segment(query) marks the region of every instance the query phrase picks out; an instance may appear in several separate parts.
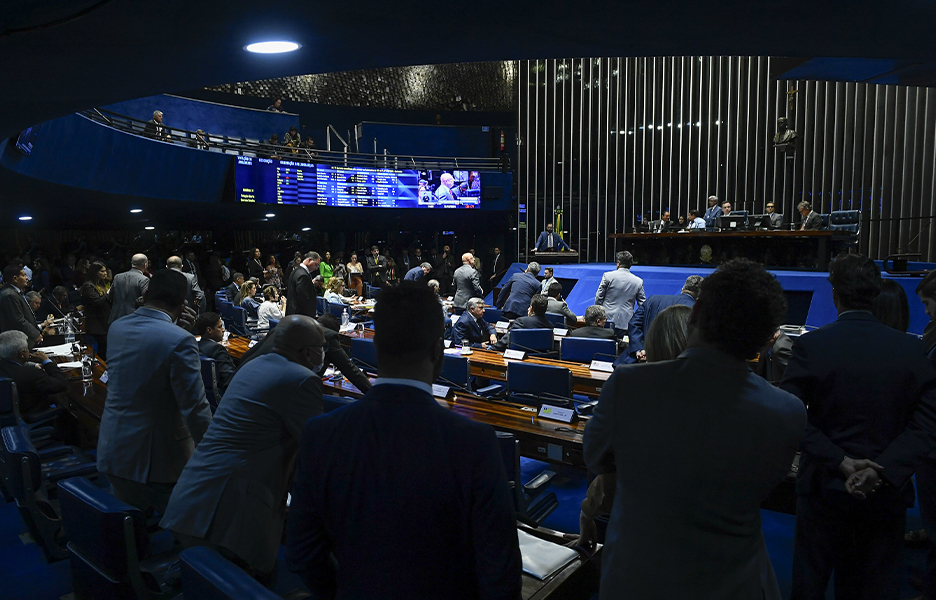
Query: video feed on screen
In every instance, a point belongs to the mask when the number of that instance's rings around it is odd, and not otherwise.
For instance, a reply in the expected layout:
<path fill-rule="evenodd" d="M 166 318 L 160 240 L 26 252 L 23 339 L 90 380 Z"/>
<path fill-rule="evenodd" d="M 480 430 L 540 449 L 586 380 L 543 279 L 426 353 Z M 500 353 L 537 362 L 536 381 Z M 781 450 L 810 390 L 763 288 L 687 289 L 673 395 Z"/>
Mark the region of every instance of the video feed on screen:
<path fill-rule="evenodd" d="M 481 193 L 480 175 L 479 171 L 459 170 L 446 171 L 432 170 L 424 170 L 419 172 L 418 190 L 418 202 L 420 207 L 439 208 L 462 207 L 470 208 L 479 206 Z"/>

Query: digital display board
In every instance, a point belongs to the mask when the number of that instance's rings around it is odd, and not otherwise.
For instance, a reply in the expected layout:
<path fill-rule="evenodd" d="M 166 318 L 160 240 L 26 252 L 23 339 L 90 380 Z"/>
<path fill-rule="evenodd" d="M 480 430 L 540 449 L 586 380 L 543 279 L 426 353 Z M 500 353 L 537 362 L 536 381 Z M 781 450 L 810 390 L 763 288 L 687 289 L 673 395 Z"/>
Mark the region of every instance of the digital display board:
<path fill-rule="evenodd" d="M 236 193 L 237 201 L 270 204 L 287 204 L 344 207 L 417 208 L 479 208 L 481 196 L 480 172 L 464 170 L 442 171 L 376 168 L 304 163 L 290 160 L 238 156 L 235 169 Z"/>

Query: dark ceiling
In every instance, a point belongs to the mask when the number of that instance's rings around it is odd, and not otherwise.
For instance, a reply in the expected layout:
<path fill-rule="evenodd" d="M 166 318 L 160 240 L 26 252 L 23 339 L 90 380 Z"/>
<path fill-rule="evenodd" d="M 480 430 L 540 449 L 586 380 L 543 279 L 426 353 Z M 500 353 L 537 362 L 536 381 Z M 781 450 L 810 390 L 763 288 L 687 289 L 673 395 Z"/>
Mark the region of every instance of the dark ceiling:
<path fill-rule="evenodd" d="M 925 0 L 834 2 L 810 0 L 725 1 L 659 0 L 602 2 L 561 0 L 530 2 L 480 0 L 471 4 L 422 0 L 364 0 L 326 3 L 295 0 L 260 2 L 253 0 L 141 2 L 137 0 L 67 1 L 6 0 L 0 19 L 0 138 L 26 127 L 81 109 L 137 97 L 241 81 L 251 81 L 295 75 L 379 67 L 530 58 L 597 56 L 743 55 L 861 57 L 927 61 L 936 57 L 936 2 Z M 290 38 L 304 44 L 300 52 L 275 56 L 250 55 L 241 49 L 247 43 L 270 38 Z"/>

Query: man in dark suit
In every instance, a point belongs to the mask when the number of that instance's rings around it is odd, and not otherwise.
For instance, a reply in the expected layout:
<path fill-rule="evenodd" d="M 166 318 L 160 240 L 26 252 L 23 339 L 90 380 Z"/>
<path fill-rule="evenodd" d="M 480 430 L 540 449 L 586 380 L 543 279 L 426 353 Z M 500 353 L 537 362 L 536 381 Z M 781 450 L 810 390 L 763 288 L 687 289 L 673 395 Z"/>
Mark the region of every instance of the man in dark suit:
<path fill-rule="evenodd" d="M 442 254 L 438 255 L 434 263 L 435 277 L 440 281 L 440 288 L 442 295 L 447 296 L 451 294 L 455 269 L 453 256 L 449 245 L 444 245 Z"/>
<path fill-rule="evenodd" d="M 55 286 L 52 291 L 51 295 L 46 294 L 41 303 L 39 309 L 35 312 L 37 322 L 45 322 L 50 316 L 54 319 L 63 317 L 71 312 L 75 309 L 68 300 L 68 289 L 64 286 Z"/>
<path fill-rule="evenodd" d="M 287 283 L 287 298 L 286 315 L 300 314 L 316 318 L 316 294 L 310 273 L 318 268 L 322 258 L 315 252 L 309 252 L 304 257 L 301 263 L 291 271 Z"/>
<path fill-rule="evenodd" d="M 473 347 L 487 348 L 497 342 L 494 326 L 483 319 L 484 311 L 483 299 L 475 297 L 467 302 L 466 309 L 452 327 L 451 339 L 454 344 L 460 344 L 467 339 Z"/>
<path fill-rule="evenodd" d="M 803 201 L 798 204 L 797 208 L 802 217 L 802 222 L 799 230 L 811 231 L 809 230 L 821 230 L 823 227 L 822 219 L 820 215 L 812 210 L 811 204 L 807 201 Z"/>
<path fill-rule="evenodd" d="M 219 313 L 207 312 L 199 316 L 196 321 L 194 331 L 200 338 L 198 343 L 199 353 L 204 356 L 214 360 L 218 377 L 218 385 L 222 394 L 228 386 L 234 376 L 235 368 L 233 360 L 228 351 L 221 343 L 224 338 L 225 328 Z"/>
<path fill-rule="evenodd" d="M 455 271 L 453 276 L 455 293 L 454 294 L 454 303 L 455 314 L 459 315 L 463 313 L 470 298 L 483 296 L 484 294 L 480 284 L 480 278 L 478 270 L 474 266 L 474 257 L 472 253 L 467 252 L 462 255 L 462 265 Z"/>
<path fill-rule="evenodd" d="M 322 362 L 324 339 L 321 328 L 314 320 L 301 314 L 283 318 L 278 327 L 272 352 L 256 358 L 239 371 L 229 387 L 204 437 L 183 471 L 173 491 L 161 526 L 172 531 L 186 547 L 200 545 L 212 547 L 261 578 L 274 570 L 285 521 L 286 495 L 303 425 L 311 418 L 322 414 L 322 383 L 314 371 Z"/>
<path fill-rule="evenodd" d="M 675 225 L 671 220 L 669 211 L 664 211 L 659 220 L 650 221 L 650 233 L 665 233 L 676 229 Z"/>
<path fill-rule="evenodd" d="M 503 316 L 508 319 L 514 319 L 527 315 L 532 297 L 541 291 L 541 285 L 537 277 L 540 270 L 540 264 L 532 261 L 524 272 L 514 274 L 502 288 L 499 295 L 495 307 L 503 309 Z"/>
<path fill-rule="evenodd" d="M 207 281 L 203 275 L 194 251 L 189 250 L 186 253 L 183 263 L 182 272 L 194 275 L 195 281 L 202 289 L 206 288 Z"/>
<path fill-rule="evenodd" d="M 570 330 L 569 337 L 580 337 L 617 340 L 613 330 L 605 326 L 607 319 L 606 312 L 603 306 L 593 305 L 586 309 L 583 317 L 585 322 L 585 326 L 576 329 Z"/>
<path fill-rule="evenodd" d="M 803 443 L 797 483 L 797 512 L 793 565 L 792 599 L 821 598 L 834 571 L 837 597 L 863 599 L 898 597 L 901 575 L 901 556 L 906 509 L 915 503 L 911 479 L 916 461 L 933 450 L 932 432 L 936 431 L 936 371 L 926 359 L 921 341 L 878 322 L 871 313 L 872 304 L 881 287 L 880 271 L 873 261 L 861 255 L 843 255 L 831 262 L 829 279 L 839 318 L 834 322 L 797 338 L 780 387 L 799 396 L 808 408 L 809 428 Z M 881 487 L 872 495 L 869 488 L 876 483 Z"/>
<path fill-rule="evenodd" d="M 927 535 L 928 554 L 926 570 L 922 576 L 922 586 L 923 598 L 936 598 L 936 452 L 932 452 L 918 462 L 915 475 L 921 516 Z M 930 321 L 924 330 L 923 343 L 929 361 L 936 367 L 936 270 L 929 272 L 919 283 L 915 291 L 922 303 Z"/>
<path fill-rule="evenodd" d="M 386 257 L 380 254 L 379 248 L 376 245 L 371 247 L 371 255 L 366 258 L 366 271 L 368 278 L 368 282 L 373 286 L 381 287 L 387 283 L 387 277 L 388 265 Z"/>
<path fill-rule="evenodd" d="M 163 140 L 169 140 L 170 138 L 163 123 L 163 112 L 156 109 L 153 113 L 153 118 L 144 125 L 144 136 L 152 139 Z"/>
<path fill-rule="evenodd" d="M 443 366 L 443 321 L 434 292 L 424 285 L 404 281 L 399 287 L 383 289 L 375 311 L 375 344 L 379 359 L 379 376 L 370 392 L 353 404 L 308 421 L 303 432 L 294 481 L 287 530 L 286 559 L 289 569 L 299 574 L 316 597 L 407 599 L 519 599 L 521 595 L 521 563 L 512 504 L 501 456 L 493 429 L 441 407 L 432 396 L 432 386 Z"/>
<path fill-rule="evenodd" d="M 207 301 L 204 293 L 197 283 L 195 275 L 182 272 L 183 260 L 177 256 L 171 256 L 167 261 L 167 268 L 175 270 L 181 273 L 185 276 L 188 287 L 187 299 L 188 306 L 200 313 L 207 311 Z"/>
<path fill-rule="evenodd" d="M 677 360 L 619 367 L 605 385 L 584 435 L 584 457 L 589 470 L 600 475 L 621 467 L 604 548 L 600 598 L 658 598 L 665 587 L 665 597 L 702 599 L 780 599 L 780 593 L 763 538 L 760 504 L 787 475 L 806 426 L 805 408 L 798 399 L 751 373 L 745 361 L 757 353 L 778 327 L 787 309 L 781 285 L 761 265 L 738 259 L 725 264 L 705 280 L 693 311 L 689 346 Z M 744 323 L 744 327 L 724 328 L 724 319 Z"/>
<path fill-rule="evenodd" d="M 547 312 L 557 314 L 562 314 L 565 318 L 565 323 L 570 327 L 574 326 L 578 323 L 578 318 L 568 307 L 567 303 L 561 299 L 562 286 L 557 280 L 550 285 L 546 291 L 548 299 Z"/>
<path fill-rule="evenodd" d="M 31 355 L 28 346 L 28 339 L 24 333 L 15 330 L 0 332 L 0 376 L 12 379 L 16 385 L 19 396 L 19 405 L 21 413 L 25 416 L 48 407 L 51 395 L 67 391 L 67 376 L 40 350 Z M 26 364 L 31 360 L 35 361 L 39 364 Z"/>
<path fill-rule="evenodd" d="M 110 293 L 112 304 L 109 320 L 109 324 L 124 316 L 133 312 L 142 302 L 142 298 L 149 284 L 149 278 L 144 274 L 148 261 L 146 254 L 134 254 L 131 259 L 131 267 L 128 271 L 115 275 L 111 286 Z"/>
<path fill-rule="evenodd" d="M 775 205 L 773 202 L 768 202 L 766 205 L 766 215 L 768 216 L 770 229 L 780 229 L 782 225 L 783 218 L 782 214 L 776 212 Z"/>
<path fill-rule="evenodd" d="M 510 340 L 510 332 L 519 329 L 547 329 L 552 330 L 554 327 L 553 323 L 545 316 L 548 305 L 548 297 L 542 294 L 536 293 L 532 297 L 527 316 L 520 317 L 512 321 L 507 332 L 497 343 L 492 346 L 495 350 L 502 351 L 509 348 Z"/>
<path fill-rule="evenodd" d="M 229 302 L 234 302 L 235 299 L 240 292 L 240 288 L 246 280 L 243 273 L 235 272 L 232 278 L 232 282 L 224 289 Z"/>
<path fill-rule="evenodd" d="M 36 322 L 36 317 L 23 296 L 28 284 L 28 279 L 21 264 L 17 263 L 12 263 L 2 270 L 4 286 L 0 290 L 0 331 L 8 331 L 15 330 L 23 332 L 29 340 L 29 347 L 33 348 L 42 342 L 42 333 Z"/>
<path fill-rule="evenodd" d="M 535 250 L 540 252 L 545 251 L 554 252 L 560 250 L 570 250 L 570 247 L 561 238 L 559 234 L 554 232 L 554 225 L 551 223 L 547 223 L 545 231 L 540 232 L 535 245 Z"/>
<path fill-rule="evenodd" d="M 432 269 L 430 264 L 425 262 L 420 265 L 412 268 L 407 271 L 404 277 L 404 281 L 419 281 L 426 277 L 431 270 Z"/>
<path fill-rule="evenodd" d="M 509 266 L 509 263 L 503 255 L 499 247 L 493 247 L 493 254 L 490 262 L 491 266 L 491 273 L 489 280 L 492 284 L 502 276 Z"/>
<path fill-rule="evenodd" d="M 371 389 L 371 383 L 367 375 L 360 370 L 351 360 L 341 345 L 340 323 L 337 316 L 327 313 L 320 316 L 316 321 L 321 325 L 325 340 L 325 359 L 318 372 L 318 374 L 323 376 L 328 365 L 332 365 L 352 384 L 360 391 L 365 393 Z"/>
<path fill-rule="evenodd" d="M 644 337 L 653 321 L 660 312 L 669 306 L 678 305 L 694 306 L 703 277 L 696 275 L 691 275 L 686 280 L 679 294 L 675 295 L 655 295 L 648 297 L 646 301 L 637 307 L 628 325 L 628 345 L 627 356 L 621 361 L 626 364 L 645 360 Z"/>

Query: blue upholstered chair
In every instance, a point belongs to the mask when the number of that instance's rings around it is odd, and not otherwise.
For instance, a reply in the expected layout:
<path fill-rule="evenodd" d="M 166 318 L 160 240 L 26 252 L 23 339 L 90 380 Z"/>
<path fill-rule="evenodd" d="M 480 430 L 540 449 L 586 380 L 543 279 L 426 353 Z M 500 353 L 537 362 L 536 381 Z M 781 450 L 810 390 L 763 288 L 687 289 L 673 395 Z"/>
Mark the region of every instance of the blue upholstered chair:
<path fill-rule="evenodd" d="M 216 411 L 221 398 L 221 394 L 219 389 L 216 362 L 214 359 L 200 355 L 201 365 L 201 373 L 206 393 L 206 397 L 209 403 L 213 415 Z"/>
<path fill-rule="evenodd" d="M 376 374 L 378 365 L 377 352 L 373 340 L 364 338 L 353 338 L 351 342 L 349 356 L 359 368 L 368 373 Z"/>
<path fill-rule="evenodd" d="M 559 503 L 555 492 L 545 493 L 551 480 L 555 477 L 556 473 L 550 470 L 545 470 L 526 483 L 522 481 L 519 440 L 511 433 L 497 431 L 496 433 L 513 499 L 515 509 L 518 519 L 534 526 L 538 526 L 550 513 L 558 507 Z"/>
<path fill-rule="evenodd" d="M 270 591 L 237 566 L 223 557 L 218 552 L 206 547 L 197 546 L 184 550 L 181 554 L 181 580 L 184 597 L 200 600 L 281 600 L 280 596 Z"/>
<path fill-rule="evenodd" d="M 562 366 L 545 365 L 515 361 L 510 361 L 507 367 L 507 396 L 510 401 L 539 407 L 543 403 L 572 408 L 572 376 L 570 370 Z"/>
<path fill-rule="evenodd" d="M 589 363 L 595 359 L 604 361 L 613 362 L 617 355 L 617 346 L 614 340 L 594 338 L 566 337 L 561 342 L 561 360 L 574 362 Z"/>
<path fill-rule="evenodd" d="M 519 350 L 530 353 L 533 355 L 542 355 L 552 353 L 554 344 L 553 329 L 536 329 L 515 329 L 509 332 L 510 349 L 515 350 Z"/>

